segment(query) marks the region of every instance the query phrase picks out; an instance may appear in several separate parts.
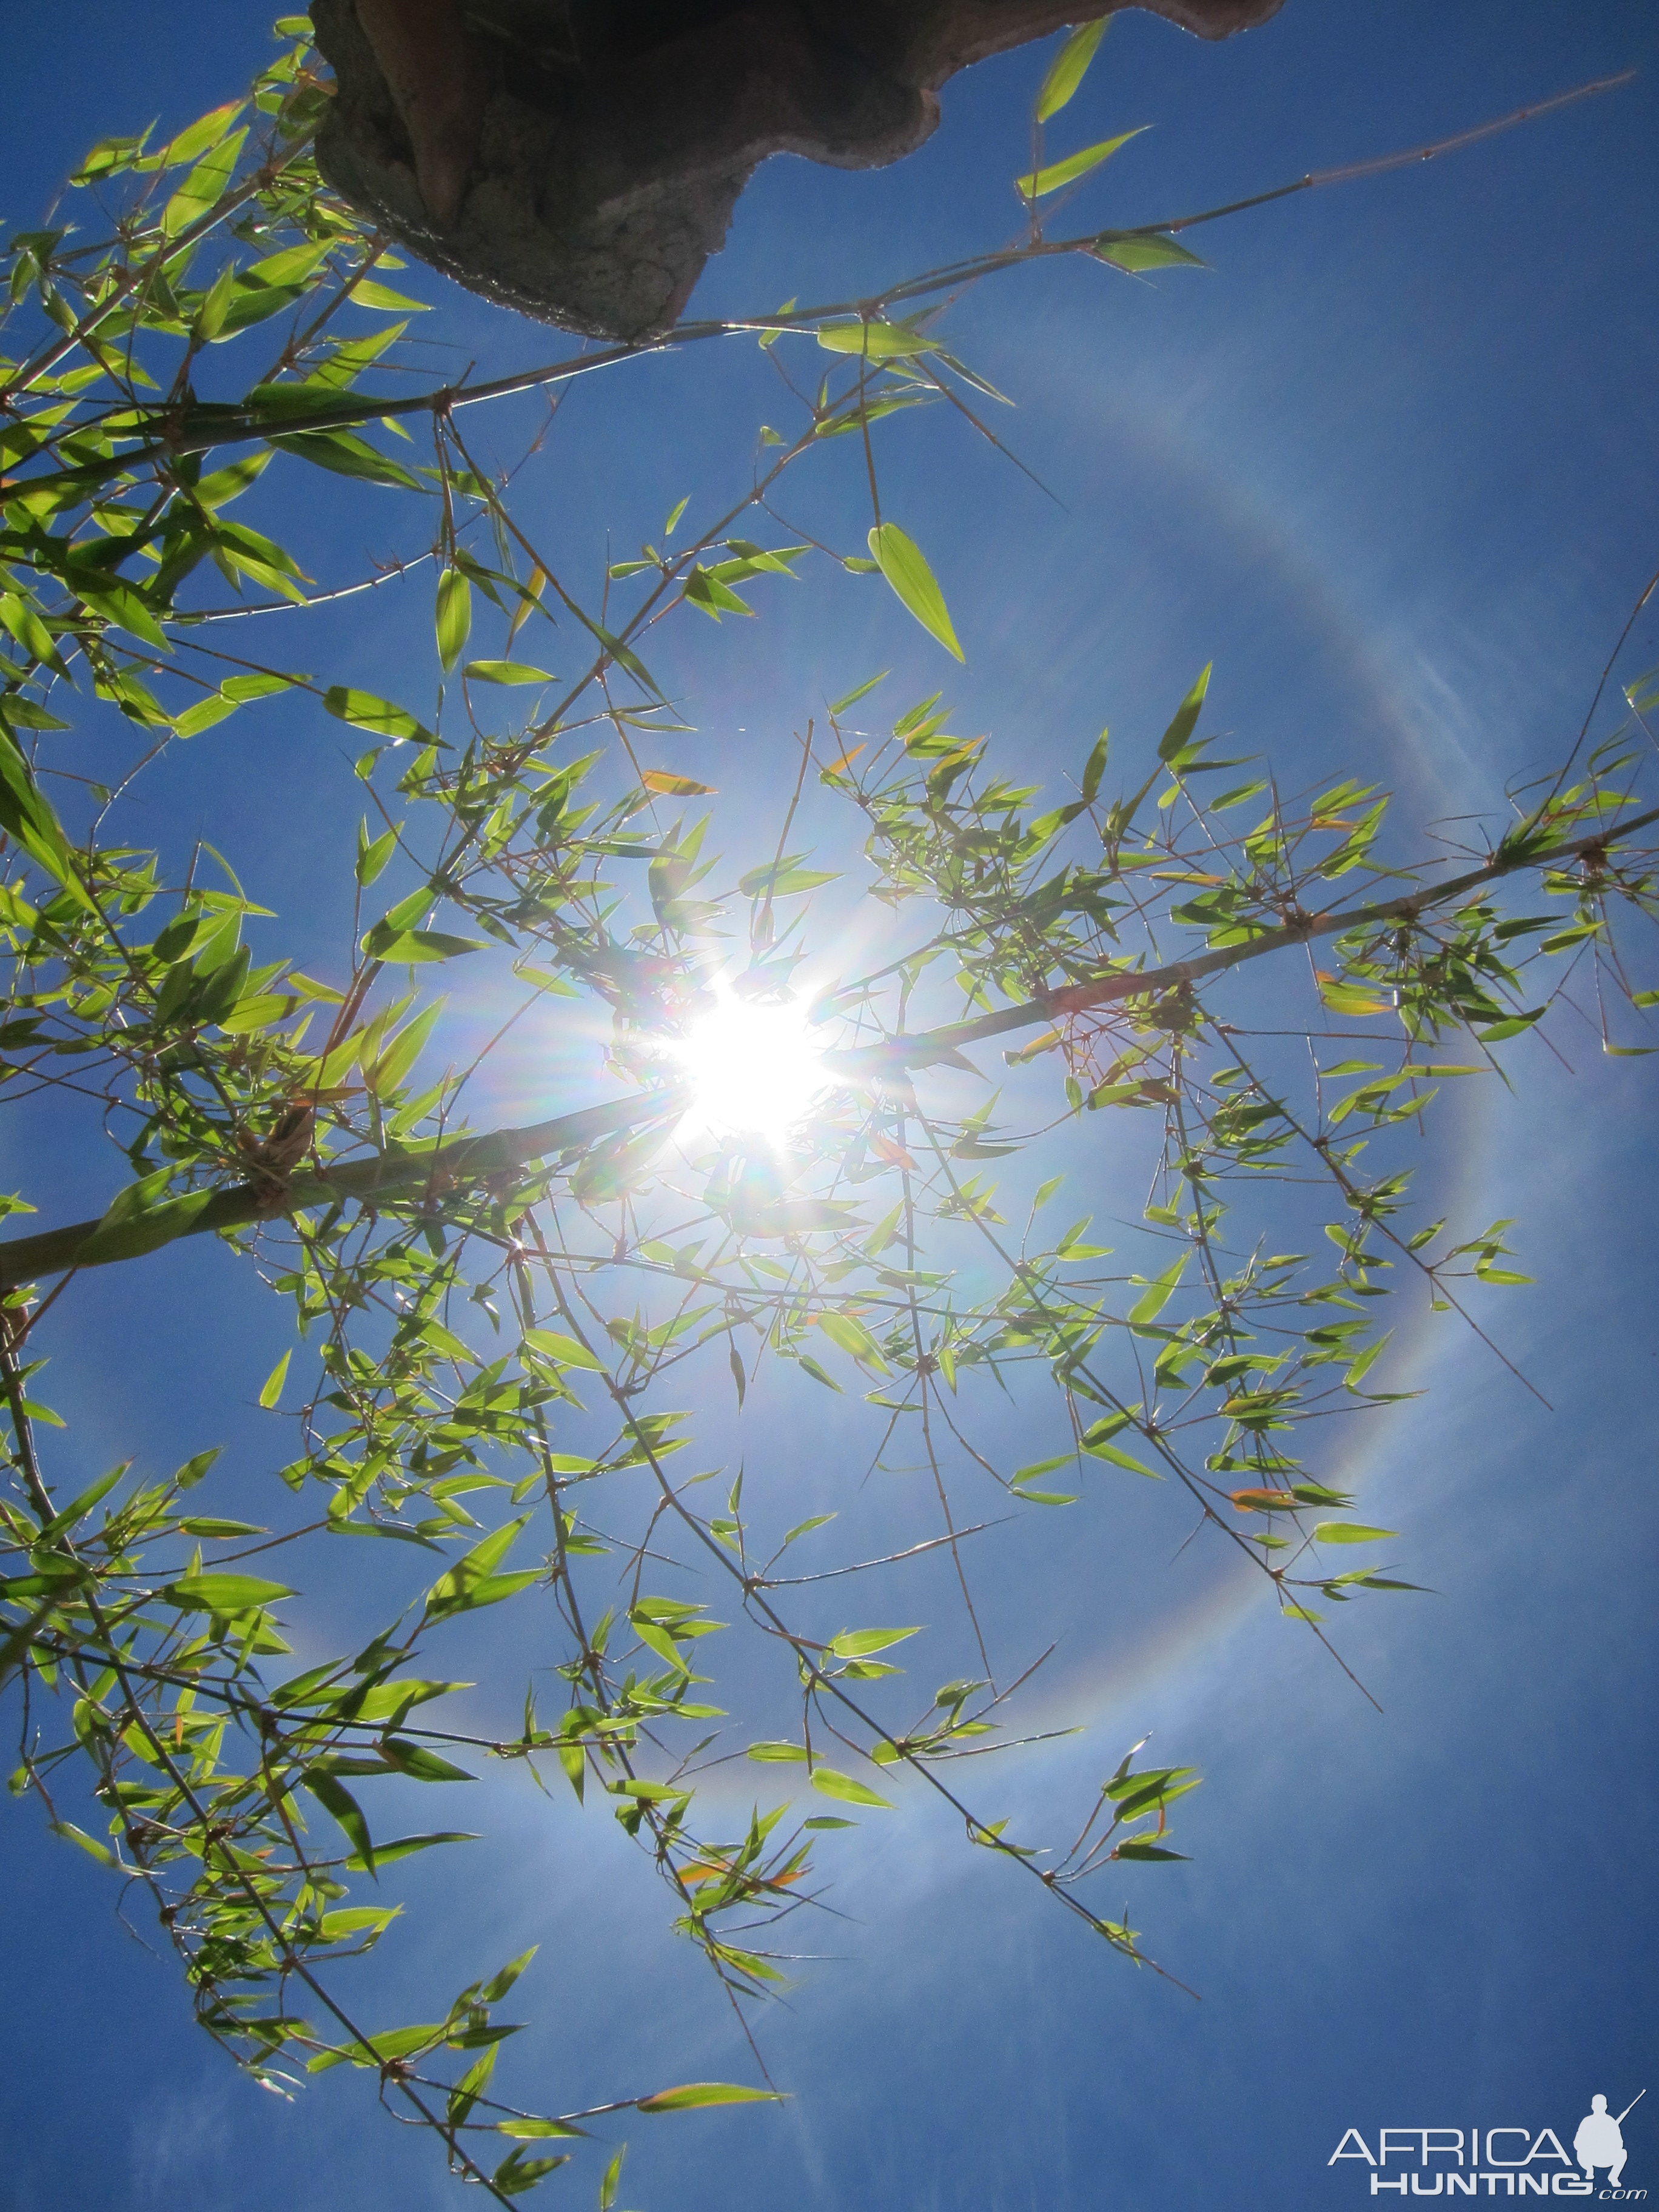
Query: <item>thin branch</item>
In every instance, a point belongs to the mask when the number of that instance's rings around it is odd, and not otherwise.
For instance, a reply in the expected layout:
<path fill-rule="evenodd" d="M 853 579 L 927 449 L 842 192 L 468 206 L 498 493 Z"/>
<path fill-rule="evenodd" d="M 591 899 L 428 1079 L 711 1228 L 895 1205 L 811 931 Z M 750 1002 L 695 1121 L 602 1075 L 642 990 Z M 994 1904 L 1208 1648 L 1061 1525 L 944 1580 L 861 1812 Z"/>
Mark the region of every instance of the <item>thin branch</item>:
<path fill-rule="evenodd" d="M 1400 898 L 1307 915 L 1244 942 L 1148 969 L 1127 970 L 1056 991 L 982 1017 L 915 1034 L 900 1034 L 872 1045 L 824 1053 L 823 1064 L 833 1074 L 854 1081 L 944 1060 L 963 1046 L 1128 999 L 1159 994 L 1226 970 L 1268 953 L 1364 927 L 1410 921 L 1438 907 L 1523 870 L 1548 867 L 1608 848 L 1613 841 L 1659 822 L 1659 807 L 1621 824 L 1611 825 L 1566 843 L 1495 860 L 1481 868 Z"/>

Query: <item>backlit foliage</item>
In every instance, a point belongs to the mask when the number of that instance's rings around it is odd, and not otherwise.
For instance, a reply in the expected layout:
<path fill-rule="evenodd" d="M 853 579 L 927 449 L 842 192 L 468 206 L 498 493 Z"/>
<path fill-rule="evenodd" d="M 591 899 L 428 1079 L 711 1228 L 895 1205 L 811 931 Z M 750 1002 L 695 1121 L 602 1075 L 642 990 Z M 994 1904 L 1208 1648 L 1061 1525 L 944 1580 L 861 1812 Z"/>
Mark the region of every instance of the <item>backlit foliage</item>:
<path fill-rule="evenodd" d="M 1018 1723 L 1017 1681 L 977 1635 L 970 1536 L 1011 1511 L 1065 1517 L 1078 1492 L 1156 1479 L 1185 1489 L 1195 1520 L 1252 1559 L 1285 1614 L 1322 1638 L 1340 1604 L 1408 1588 L 1327 1467 L 1330 1417 L 1386 1403 L 1387 1297 L 1463 1310 L 1471 1285 L 1517 1283 L 1507 1225 L 1420 1220 L 1409 1182 L 1431 1107 L 1449 1083 L 1502 1080 L 1503 1054 L 1570 994 L 1613 1052 L 1638 1048 L 1645 990 L 1614 932 L 1654 912 L 1642 684 L 1628 726 L 1511 802 L 1503 828 L 1424 862 L 1371 782 L 1341 772 L 1298 796 L 1201 731 L 1207 670 L 1155 743 L 1081 747 L 1055 797 L 1012 779 L 941 696 L 878 708 L 879 681 L 801 712 L 798 788 L 775 850 L 719 857 L 696 780 L 648 763 L 679 721 L 651 670 L 660 626 L 751 613 L 834 562 L 889 587 L 945 650 L 962 647 L 927 557 L 880 502 L 872 425 L 923 404 L 983 414 L 998 398 L 954 353 L 932 304 L 954 286 L 1055 252 L 1139 273 L 1193 260 L 1171 226 L 1048 242 L 1036 207 L 1124 142 L 1033 168 L 1030 245 L 866 301 L 686 330 L 674 343 L 761 344 L 779 369 L 778 416 L 723 514 L 670 514 L 656 543 L 582 580 L 473 454 L 472 410 L 587 372 L 592 354 L 486 386 L 422 383 L 392 256 L 320 183 L 307 149 L 325 88 L 296 17 L 254 91 L 163 145 L 110 140 L 88 157 L 58 228 L 12 237 L 0 388 L 0 922 L 9 957 L 3 1099 L 94 1102 L 127 1159 L 125 1188 L 98 1220 L 0 1243 L 11 1449 L 0 1561 L 0 1661 L 21 1721 L 15 1790 L 153 1901 L 209 2031 L 273 2087 L 349 2063 L 502 2202 L 565 2162 L 592 2113 L 522 2111 L 492 2076 L 517 1960 L 404 2024 L 359 2021 L 340 1966 L 379 1941 L 398 1910 L 371 1876 L 456 1835 L 384 1833 L 377 1777 L 459 1787 L 487 1761 L 518 1762 L 619 1820 L 660 1869 L 673 1916 L 739 2005 L 781 1983 L 775 1924 L 815 1895 L 823 1835 L 919 1786 L 1131 1961 L 1145 1954 L 1091 1877 L 1173 1856 L 1168 1811 L 1196 1778 L 1122 1759 L 1061 1851 L 997 1814 L 995 1770 L 962 1765 Z M 263 1395 L 292 1438 L 259 1526 L 214 1511 L 215 1453 L 143 1482 L 122 1466 L 71 1497 L 39 1373 L 80 1269 L 128 1261 L 192 1234 L 218 1233 L 292 1305 L 297 1335 Z M 308 696 L 362 745 L 354 930 L 332 984 L 252 952 L 245 927 L 280 902 L 253 854 L 199 849 L 185 875 L 141 845 L 128 795 L 161 753 Z M 403 702 L 298 670 L 300 613 L 368 580 L 313 580 L 326 548 L 283 546 L 250 522 L 264 475 L 349 477 L 403 535 L 392 592 L 432 595 L 441 690 Z M 610 1096 L 532 1128 L 473 1127 L 467 1068 L 445 1063 L 439 995 L 510 976 L 521 1011 L 611 1024 Z M 721 985 L 757 1005 L 787 1001 L 811 976 L 823 1095 L 781 1146 L 695 1128 L 673 1044 Z M 926 1466 L 981 1670 L 927 1696 L 907 1686 L 918 1632 L 857 1597 L 859 1474 L 895 1451 Z M 787 1389 L 864 1401 L 869 1437 L 840 1516 L 787 1527 L 787 1482 L 702 1462 L 696 1408 L 727 1417 L 780 1369 Z M 296 1673 L 282 1623 L 313 1549 L 368 1537 L 391 1603 L 368 1644 Z M 470 1614 L 514 1606 L 540 1681 L 504 1737 L 446 1725 L 445 1646 Z M 1072 1131 L 1106 1129 L 1145 1165 L 1146 1210 L 1125 1253 L 1018 1173 Z M 717 1701 L 720 1620 L 672 1590 L 674 1559 L 696 1559 L 791 1686 L 794 1732 L 758 1741 Z M 774 515 L 784 475 L 830 440 L 872 491 L 868 539 L 841 549 L 799 542 Z M 96 700 L 125 717 L 131 757 L 118 786 L 79 780 L 67 742 Z M 1048 1426 L 1055 1448 L 1016 1468 L 975 1440 L 999 1386 Z M 711 1826 L 697 1789 L 708 1759 L 752 1763 L 754 1817 Z M 831 972 L 838 922 L 874 901 L 885 939 L 868 973 Z M 768 2093 L 696 2083 L 601 2108 L 672 2111 Z M 1100 37 L 1090 26 L 1044 82 L 1042 118 L 1063 107 Z M 1275 954 L 1265 1033 L 1241 988 Z"/>

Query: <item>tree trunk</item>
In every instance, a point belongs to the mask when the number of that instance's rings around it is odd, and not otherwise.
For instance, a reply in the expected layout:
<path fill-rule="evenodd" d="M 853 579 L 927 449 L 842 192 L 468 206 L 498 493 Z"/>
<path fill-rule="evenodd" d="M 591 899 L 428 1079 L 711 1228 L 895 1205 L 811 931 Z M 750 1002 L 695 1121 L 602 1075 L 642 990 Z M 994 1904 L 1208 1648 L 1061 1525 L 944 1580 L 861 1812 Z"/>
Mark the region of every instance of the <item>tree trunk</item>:
<path fill-rule="evenodd" d="M 850 168 L 883 166 L 920 147 L 939 122 L 939 87 L 960 67 L 1050 33 L 1079 15 L 1078 0 L 317 0 L 312 10 L 319 46 L 336 71 L 338 90 L 318 144 L 328 180 L 412 251 L 480 293 L 542 319 L 606 338 L 645 338 L 678 317 L 709 255 L 722 246 L 736 201 L 759 161 L 779 151 Z M 1139 0 L 1139 3 L 1202 36 L 1217 39 L 1267 20 L 1283 0 Z"/>

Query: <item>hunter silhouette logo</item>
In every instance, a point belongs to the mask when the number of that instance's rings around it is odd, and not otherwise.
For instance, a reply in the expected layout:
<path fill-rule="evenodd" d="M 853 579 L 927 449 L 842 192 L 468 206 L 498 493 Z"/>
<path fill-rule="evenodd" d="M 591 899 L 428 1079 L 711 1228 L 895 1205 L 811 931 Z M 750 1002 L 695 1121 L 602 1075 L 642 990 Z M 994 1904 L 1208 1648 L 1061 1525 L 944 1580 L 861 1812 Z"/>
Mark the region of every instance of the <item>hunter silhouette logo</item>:
<path fill-rule="evenodd" d="M 1369 2194 L 1422 2197 L 1576 2197 L 1620 2202 L 1645 2200 L 1648 2189 L 1623 2185 L 1627 2154 L 1622 2124 L 1647 2091 L 1644 2087 L 1616 2117 L 1608 2112 L 1607 2096 L 1598 2091 L 1572 2137 L 1570 2154 L 1553 2128 L 1500 2127 L 1480 2129 L 1395 2127 L 1379 2130 L 1375 2153 L 1358 2128 L 1349 2127 L 1327 2163 L 1360 2161 L 1369 2169 Z"/>
<path fill-rule="evenodd" d="M 1595 2168 L 1608 2166 L 1607 2184 L 1618 2190 L 1627 2156 L 1621 2133 L 1622 2123 L 1646 2090 L 1643 2090 L 1616 2118 L 1607 2116 L 1606 2095 L 1598 2093 L 1592 2097 L 1592 2111 L 1581 2122 L 1573 2140 L 1573 2153 L 1587 2179 L 1594 2182 Z"/>

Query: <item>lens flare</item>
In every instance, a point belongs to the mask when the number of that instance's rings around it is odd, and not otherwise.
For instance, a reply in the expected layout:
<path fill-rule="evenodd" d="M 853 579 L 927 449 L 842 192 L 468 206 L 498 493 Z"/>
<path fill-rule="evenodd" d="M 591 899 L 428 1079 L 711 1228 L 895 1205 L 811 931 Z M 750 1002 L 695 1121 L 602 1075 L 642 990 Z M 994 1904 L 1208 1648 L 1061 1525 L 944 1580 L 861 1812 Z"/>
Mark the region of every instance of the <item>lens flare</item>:
<path fill-rule="evenodd" d="M 673 1049 L 693 1091 L 690 1118 L 694 1127 L 719 1135 L 754 1135 L 779 1145 L 807 1114 L 827 1083 L 819 1038 L 796 1003 L 756 1004 L 721 993 L 712 1010 L 697 1018 Z"/>

